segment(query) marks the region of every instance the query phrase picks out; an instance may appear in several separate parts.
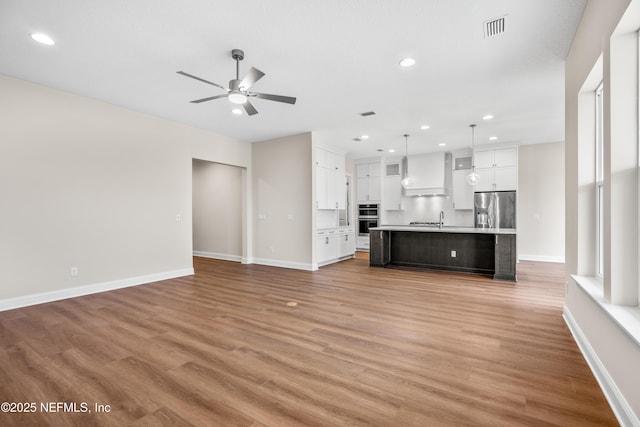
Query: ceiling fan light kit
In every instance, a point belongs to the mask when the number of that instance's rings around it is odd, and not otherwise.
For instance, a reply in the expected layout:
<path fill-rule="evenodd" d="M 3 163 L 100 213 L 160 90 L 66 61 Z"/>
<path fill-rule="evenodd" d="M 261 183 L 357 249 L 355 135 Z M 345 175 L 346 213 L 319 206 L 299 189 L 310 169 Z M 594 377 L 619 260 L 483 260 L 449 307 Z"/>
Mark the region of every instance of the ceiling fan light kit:
<path fill-rule="evenodd" d="M 243 79 L 239 79 L 239 62 L 244 59 L 244 52 L 239 49 L 234 49 L 230 52 L 232 57 L 236 62 L 236 78 L 229 81 L 228 87 L 226 88 L 218 84 L 190 74 L 183 71 L 177 71 L 177 73 L 182 75 L 220 88 L 226 91 L 227 93 L 194 100 L 190 103 L 200 103 L 226 97 L 232 104 L 241 105 L 249 116 L 259 113 L 249 101 L 250 97 L 291 104 L 295 104 L 296 98 L 292 97 L 254 92 L 249 91 L 250 87 L 265 75 L 263 72 L 253 67 L 250 69 Z"/>
<path fill-rule="evenodd" d="M 234 104 L 242 104 L 246 103 L 248 99 L 246 95 L 240 92 L 230 92 L 228 96 L 229 101 Z"/>

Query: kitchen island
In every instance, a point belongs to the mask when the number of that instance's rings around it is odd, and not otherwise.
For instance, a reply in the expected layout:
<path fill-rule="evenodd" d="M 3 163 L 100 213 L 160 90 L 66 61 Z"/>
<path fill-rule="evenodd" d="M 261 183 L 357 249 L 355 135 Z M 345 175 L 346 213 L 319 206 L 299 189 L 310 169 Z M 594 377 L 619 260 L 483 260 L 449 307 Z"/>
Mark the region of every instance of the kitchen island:
<path fill-rule="evenodd" d="M 388 225 L 370 229 L 370 266 L 377 267 L 402 266 L 437 269 L 484 274 L 502 280 L 516 281 L 516 229 L 510 229 L 455 227 L 448 226 L 442 227 L 398 225 Z"/>

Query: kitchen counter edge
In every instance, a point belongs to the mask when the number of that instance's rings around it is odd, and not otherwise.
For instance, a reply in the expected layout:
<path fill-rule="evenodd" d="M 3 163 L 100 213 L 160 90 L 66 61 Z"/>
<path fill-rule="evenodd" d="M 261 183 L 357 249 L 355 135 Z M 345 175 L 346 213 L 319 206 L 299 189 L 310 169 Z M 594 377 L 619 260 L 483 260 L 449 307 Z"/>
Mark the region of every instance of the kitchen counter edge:
<path fill-rule="evenodd" d="M 516 229 L 510 228 L 480 228 L 466 227 L 444 226 L 443 228 L 427 226 L 401 225 L 385 225 L 369 229 L 371 231 L 400 231 L 423 232 L 450 233 L 461 233 L 484 234 L 507 235 L 516 235 Z"/>

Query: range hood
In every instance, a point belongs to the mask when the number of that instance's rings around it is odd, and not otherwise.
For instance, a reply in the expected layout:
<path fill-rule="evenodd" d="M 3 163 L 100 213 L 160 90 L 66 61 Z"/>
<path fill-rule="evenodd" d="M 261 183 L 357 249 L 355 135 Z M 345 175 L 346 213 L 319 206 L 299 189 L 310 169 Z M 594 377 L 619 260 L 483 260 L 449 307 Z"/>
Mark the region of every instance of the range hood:
<path fill-rule="evenodd" d="M 409 197 L 416 196 L 447 196 L 451 194 L 452 178 L 452 154 L 443 152 L 429 154 L 412 156 L 408 158 L 410 182 L 408 186 L 404 190 L 404 195 Z"/>

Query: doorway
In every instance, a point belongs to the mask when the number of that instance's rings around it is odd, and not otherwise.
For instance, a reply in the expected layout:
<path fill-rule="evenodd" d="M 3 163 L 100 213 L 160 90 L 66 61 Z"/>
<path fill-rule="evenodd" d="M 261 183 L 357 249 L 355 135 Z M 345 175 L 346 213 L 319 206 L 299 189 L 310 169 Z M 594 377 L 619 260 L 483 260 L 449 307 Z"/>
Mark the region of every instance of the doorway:
<path fill-rule="evenodd" d="M 241 262 L 243 254 L 243 181 L 242 174 L 244 168 L 197 159 L 192 159 L 192 193 L 193 255 L 198 256 L 236 261 Z"/>

